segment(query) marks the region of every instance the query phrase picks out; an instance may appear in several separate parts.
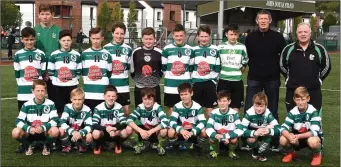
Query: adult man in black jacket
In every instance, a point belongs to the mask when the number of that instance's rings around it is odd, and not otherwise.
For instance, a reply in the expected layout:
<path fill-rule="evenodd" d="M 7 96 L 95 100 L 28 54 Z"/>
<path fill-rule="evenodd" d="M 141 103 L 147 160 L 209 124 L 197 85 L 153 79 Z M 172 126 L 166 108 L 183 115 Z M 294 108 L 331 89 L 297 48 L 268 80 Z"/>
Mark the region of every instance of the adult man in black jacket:
<path fill-rule="evenodd" d="M 295 105 L 293 98 L 293 94 L 295 89 L 300 86 L 303 86 L 308 89 L 310 97 L 309 103 L 313 105 L 317 110 L 321 110 L 322 103 L 322 99 L 321 88 L 322 82 L 328 75 L 331 69 L 330 57 L 324 47 L 318 43 L 314 43 L 311 39 L 311 29 L 308 23 L 300 23 L 297 28 L 296 32 L 298 41 L 294 43 L 287 45 L 284 49 L 281 55 L 280 60 L 280 65 L 282 73 L 286 79 L 286 108 L 288 113 Z"/>
<path fill-rule="evenodd" d="M 245 113 L 253 104 L 252 100 L 254 95 L 259 92 L 264 91 L 268 98 L 268 107 L 274 117 L 278 120 L 278 104 L 279 98 L 280 76 L 280 69 L 279 64 L 280 54 L 283 49 L 286 45 L 284 37 L 279 33 L 270 29 L 270 25 L 272 21 L 272 18 L 270 12 L 266 10 L 262 10 L 257 13 L 256 22 L 258 26 L 258 30 L 249 34 L 246 39 L 245 43 L 249 60 L 248 64 L 249 68 L 247 80 L 246 101 L 244 111 Z M 274 144 L 272 146 L 274 151 L 278 151 L 278 139 L 273 140 Z"/>

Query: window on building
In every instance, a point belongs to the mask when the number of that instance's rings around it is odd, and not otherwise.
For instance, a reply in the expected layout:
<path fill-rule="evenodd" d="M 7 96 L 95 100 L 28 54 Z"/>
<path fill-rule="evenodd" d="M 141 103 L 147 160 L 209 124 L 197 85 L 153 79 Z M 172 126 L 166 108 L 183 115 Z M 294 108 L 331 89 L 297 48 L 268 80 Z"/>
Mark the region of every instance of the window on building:
<path fill-rule="evenodd" d="M 65 18 L 72 17 L 72 6 L 54 5 L 52 9 L 54 13 L 54 17 L 61 18 Z"/>
<path fill-rule="evenodd" d="M 157 20 L 161 20 L 161 12 L 157 12 Z"/>
<path fill-rule="evenodd" d="M 93 9 L 95 8 L 91 7 L 90 8 L 90 19 L 93 19 Z"/>
<path fill-rule="evenodd" d="M 175 11 L 170 11 L 170 19 L 171 21 L 175 21 Z"/>
<path fill-rule="evenodd" d="M 185 12 L 185 20 L 188 21 L 189 21 L 189 12 Z"/>

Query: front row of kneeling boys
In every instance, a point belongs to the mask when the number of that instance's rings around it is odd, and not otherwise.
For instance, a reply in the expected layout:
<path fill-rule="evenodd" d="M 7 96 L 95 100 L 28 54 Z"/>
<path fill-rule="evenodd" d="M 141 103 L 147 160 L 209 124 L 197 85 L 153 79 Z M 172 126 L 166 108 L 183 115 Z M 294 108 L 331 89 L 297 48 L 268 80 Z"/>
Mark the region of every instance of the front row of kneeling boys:
<path fill-rule="evenodd" d="M 117 96 L 117 89 L 109 84 L 104 91 L 104 101 L 95 108 L 93 112 L 84 103 L 84 91 L 80 88 L 74 89 L 71 93 L 71 104 L 66 104 L 59 120 L 54 102 L 45 98 L 46 84 L 43 80 L 35 80 L 32 88 L 35 98 L 24 104 L 15 122 L 16 126 L 11 133 L 14 138 L 25 146 L 27 155 L 33 155 L 33 141 L 43 141 L 44 145 L 42 155 L 49 155 L 52 144 L 57 137 L 63 147 L 62 152 L 66 153 L 70 151 L 73 143 L 79 145 L 79 152 L 86 152 L 91 143 L 94 154 L 100 154 L 104 142 L 115 141 L 115 154 L 122 153 L 121 143 L 128 138 L 137 155 L 146 148 L 143 141 L 148 141 L 157 144 L 158 155 L 164 155 L 166 151 L 165 147 L 168 139 L 168 147 L 172 147 L 174 143 L 185 141 L 193 143 L 193 150 L 199 153 L 203 142 L 208 140 L 210 147 L 209 157 L 216 158 L 219 153 L 219 146 L 228 145 L 228 156 L 233 159 L 239 159 L 235 152 L 238 142 L 238 137 L 243 136 L 247 138 L 247 143 L 252 149 L 252 157 L 260 161 L 268 160 L 263 154 L 267 149 L 273 136 L 280 136 L 280 144 L 288 153 L 283 157 L 282 162 L 291 162 L 296 156 L 295 151 L 308 146 L 313 151 L 313 159 L 310 165 L 321 165 L 321 152 L 323 136 L 321 126 L 321 118 L 319 112 L 309 103 L 309 93 L 304 87 L 300 87 L 295 90 L 294 100 L 297 106 L 289 112 L 281 127 L 267 108 L 267 96 L 261 92 L 253 96 L 253 106 L 245 113 L 244 118 L 240 121 L 239 113 L 229 107 L 230 101 L 230 94 L 226 91 L 217 92 L 218 107 L 211 112 L 210 117 L 206 122 L 202 107 L 192 99 L 193 91 L 190 83 L 179 84 L 178 89 L 181 101 L 174 105 L 172 114 L 168 117 L 163 110 L 161 105 L 155 102 L 155 91 L 151 88 L 144 88 L 141 94 L 142 102 L 126 119 L 121 105 L 116 102 Z M 185 147 L 181 143 L 180 147 Z"/>

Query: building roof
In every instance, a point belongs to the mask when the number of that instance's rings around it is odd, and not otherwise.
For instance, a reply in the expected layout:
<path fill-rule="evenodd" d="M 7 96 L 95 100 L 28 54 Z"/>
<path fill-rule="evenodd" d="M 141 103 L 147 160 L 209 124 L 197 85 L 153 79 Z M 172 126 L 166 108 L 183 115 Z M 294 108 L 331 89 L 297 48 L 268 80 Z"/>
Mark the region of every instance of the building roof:
<path fill-rule="evenodd" d="M 119 2 L 122 8 L 129 8 L 130 1 L 128 0 L 106 0 L 109 2 Z M 133 1 L 135 2 L 136 9 L 143 9 L 145 8 L 142 4 L 137 1 Z"/>
<path fill-rule="evenodd" d="M 35 0 L 15 0 L 15 3 L 35 3 Z"/>
<path fill-rule="evenodd" d="M 97 7 L 98 3 L 98 0 L 81 0 L 81 4 L 94 5 L 96 5 Z"/>
<path fill-rule="evenodd" d="M 195 6 L 203 3 L 211 2 L 213 0 L 209 1 L 200 1 L 190 0 L 184 1 L 186 0 L 180 1 L 175 1 L 163 0 L 157 1 L 149 0 L 145 0 L 146 3 L 153 8 L 163 8 L 163 4 L 172 4 L 181 5 L 182 9 L 191 10 L 195 10 L 198 8 Z"/>

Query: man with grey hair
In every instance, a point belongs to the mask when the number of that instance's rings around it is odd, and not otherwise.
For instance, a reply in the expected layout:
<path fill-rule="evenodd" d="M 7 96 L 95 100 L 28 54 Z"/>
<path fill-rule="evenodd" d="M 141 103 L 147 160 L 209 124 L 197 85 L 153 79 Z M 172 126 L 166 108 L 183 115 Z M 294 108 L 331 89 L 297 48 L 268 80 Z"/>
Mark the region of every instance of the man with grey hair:
<path fill-rule="evenodd" d="M 328 75 L 331 69 L 330 58 L 325 48 L 321 45 L 311 40 L 311 29 L 309 24 L 305 23 L 298 24 L 296 32 L 298 41 L 288 45 L 284 48 L 281 54 L 280 61 L 280 67 L 282 73 L 286 79 L 286 108 L 288 112 L 296 106 L 293 99 L 294 90 L 298 87 L 303 86 L 308 89 L 310 95 L 310 99 L 309 103 L 313 105 L 317 110 L 321 110 L 322 104 L 322 99 L 321 88 L 322 82 Z"/>
<path fill-rule="evenodd" d="M 283 49 L 286 45 L 285 39 L 279 32 L 271 30 L 270 26 L 272 19 L 270 12 L 266 10 L 260 10 L 257 14 L 256 21 L 259 29 L 251 33 L 246 37 L 245 44 L 249 58 L 248 64 L 249 68 L 247 80 L 246 101 L 244 109 L 244 113 L 253 105 L 252 101 L 253 97 L 256 93 L 264 91 L 268 98 L 268 108 L 271 112 L 274 117 L 278 120 L 278 104 L 279 98 L 280 76 L 280 71 L 279 64 L 280 54 Z M 274 138 L 272 143 L 271 150 L 274 151 L 278 151 L 279 140 L 278 138 Z"/>

